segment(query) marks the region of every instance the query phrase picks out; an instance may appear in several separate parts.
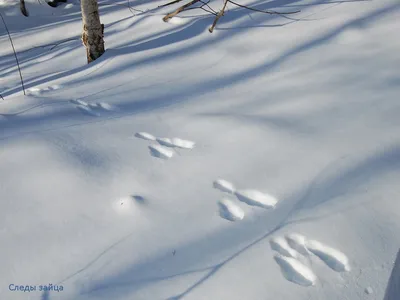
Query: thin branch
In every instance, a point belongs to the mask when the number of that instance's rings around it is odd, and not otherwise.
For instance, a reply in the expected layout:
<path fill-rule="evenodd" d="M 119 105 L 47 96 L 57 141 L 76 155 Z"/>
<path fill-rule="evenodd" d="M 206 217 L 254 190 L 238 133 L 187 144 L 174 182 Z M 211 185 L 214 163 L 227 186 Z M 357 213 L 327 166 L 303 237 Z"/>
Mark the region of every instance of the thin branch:
<path fill-rule="evenodd" d="M 208 13 L 213 15 L 217 15 L 218 13 L 209 6 L 208 3 L 211 1 L 205 2 L 200 0 L 200 2 L 203 4 L 200 6 L 194 7 L 190 7 L 184 10 L 186 11 L 198 9 L 200 9 Z M 204 8 L 204 6 L 208 7 L 209 9 Z"/>
<path fill-rule="evenodd" d="M 247 9 L 258 12 L 268 14 L 283 15 L 299 13 L 300 11 L 301 10 L 289 12 L 281 12 L 271 11 L 265 10 L 267 11 L 261 10 L 247 6 L 239 4 L 231 0 L 228 0 L 228 2 L 239 7 Z"/>
<path fill-rule="evenodd" d="M 198 2 L 200 2 L 200 0 L 193 0 L 180 7 L 173 12 L 166 15 L 163 19 L 164 22 L 168 22 L 168 20 L 172 18 L 189 7 L 193 5 Z"/>
<path fill-rule="evenodd" d="M 216 11 L 209 5 L 210 1 L 210 0 L 206 2 L 202 1 L 199 1 L 204 4 L 201 6 L 205 6 L 209 8 L 210 10 L 210 11 L 214 12 L 212 13 L 216 15 L 217 13 L 218 15 L 217 11 Z"/>
<path fill-rule="evenodd" d="M 212 25 L 209 29 L 209 32 L 212 33 L 217 23 L 220 18 L 221 17 L 223 16 L 228 2 L 230 1 L 228 0 L 224 0 L 224 4 L 222 9 L 221 10 L 217 15 Z"/>
<path fill-rule="evenodd" d="M 13 51 L 16 61 L 19 72 L 20 77 L 21 81 L 21 85 L 23 90 L 24 95 L 26 95 L 25 89 L 23 81 L 23 79 L 19 63 L 15 48 L 12 40 L 11 35 L 9 31 L 6 23 L 4 18 L 3 17 L 3 16 L 0 12 L 0 16 L 3 22 L 9 38 Z"/>
<path fill-rule="evenodd" d="M 175 0 L 170 2 L 169 2 L 165 4 L 159 6 L 156 8 L 160 8 L 175 4 L 184 0 Z"/>

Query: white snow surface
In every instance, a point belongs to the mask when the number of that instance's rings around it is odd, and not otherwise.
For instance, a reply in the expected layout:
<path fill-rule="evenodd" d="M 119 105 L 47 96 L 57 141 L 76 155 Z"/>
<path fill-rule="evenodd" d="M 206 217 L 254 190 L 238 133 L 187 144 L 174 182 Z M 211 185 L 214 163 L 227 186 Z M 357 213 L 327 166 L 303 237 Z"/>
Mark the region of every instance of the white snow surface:
<path fill-rule="evenodd" d="M 305 256 L 308 256 L 310 253 L 306 245 L 307 241 L 307 238 L 303 235 L 296 233 L 290 233 L 285 235 L 285 238 L 288 244 L 291 248 L 295 250 L 299 253 Z"/>
<path fill-rule="evenodd" d="M 262 10 L 285 11 L 302 10 L 288 18 L 249 11 L 231 4 L 211 35 L 208 30 L 215 17 L 200 9 L 186 11 L 167 23 L 161 20 L 181 4 L 152 9 L 169 1 L 150 0 L 130 1 L 131 11 L 126 1 L 99 0 L 101 22 L 105 25 L 105 54 L 88 66 L 80 37 L 82 26 L 79 1 L 70 1 L 55 9 L 38 0 L 25 0 L 30 17 L 21 16 L 18 0 L 0 0 L 0 11 L 11 33 L 28 95 L 23 95 L 13 52 L 4 27 L 0 19 L 0 95 L 0 166 L 0 299 L 67 300 L 157 300 L 280 299 L 293 300 L 382 299 L 400 243 L 400 73 L 400 2 L 396 0 L 362 1 L 289 0 L 283 1 L 244 0 L 239 3 Z M 331 270 L 314 255 L 310 255 L 311 266 L 302 256 L 298 261 L 280 256 L 278 266 L 269 243 L 273 236 L 286 236 L 294 231 L 346 254 L 351 271 L 339 273 Z M 237 222 L 227 222 L 216 213 L 220 194 L 209 184 L 217 178 L 227 178 L 241 189 L 254 188 L 279 200 L 272 211 L 237 202 L 246 217 Z M 178 137 L 197 142 L 192 150 L 160 148 L 177 156 L 166 161 L 149 155 L 149 143 L 131 136 L 144 131 L 162 137 Z M 64 286 L 63 292 L 10 292 L 9 284 L 37 286 L 51 284 Z M 305 285 L 294 284 L 281 275 L 282 265 L 288 274 Z M 210 1 L 211 7 L 218 12 L 223 1 Z M 365 295 L 365 287 L 373 288 L 373 295 Z M 305 269 L 319 276 L 312 287 L 313 276 Z M 104 103 L 96 108 L 88 103 Z"/>
<path fill-rule="evenodd" d="M 273 208 L 277 205 L 277 200 L 272 196 L 261 192 L 257 190 L 246 189 L 244 190 L 237 190 L 235 193 L 236 197 L 241 201 L 251 206 L 258 206 L 264 208 Z"/>
<path fill-rule="evenodd" d="M 298 254 L 295 250 L 290 247 L 287 241 L 284 237 L 278 236 L 279 237 L 275 237 L 270 240 L 270 245 L 272 250 L 276 251 L 283 256 L 296 258 L 298 255 Z"/>
<path fill-rule="evenodd" d="M 152 156 L 163 159 L 168 159 L 172 157 L 173 157 L 174 153 L 173 151 L 169 149 L 159 145 L 148 145 L 149 149 Z"/>
<path fill-rule="evenodd" d="M 219 213 L 221 217 L 230 221 L 238 221 L 243 219 L 245 214 L 243 210 L 235 203 L 230 199 L 225 198 L 218 202 L 219 209 Z"/>
<path fill-rule="evenodd" d="M 348 257 L 345 254 L 338 250 L 328 246 L 318 241 L 312 240 L 307 240 L 306 245 L 307 249 L 312 253 L 318 257 L 327 265 L 334 270 L 339 272 L 350 271 L 351 267 L 350 266 Z"/>
<path fill-rule="evenodd" d="M 291 257 L 282 256 L 282 255 L 277 254 L 273 257 L 279 266 L 284 277 L 288 280 L 299 285 L 306 286 L 311 286 L 315 285 L 317 278 L 313 271 L 305 265 L 296 259 Z"/>
<path fill-rule="evenodd" d="M 213 182 L 213 187 L 218 190 L 225 193 L 234 194 L 235 190 L 235 186 L 230 182 L 224 179 L 218 179 L 214 181 Z"/>

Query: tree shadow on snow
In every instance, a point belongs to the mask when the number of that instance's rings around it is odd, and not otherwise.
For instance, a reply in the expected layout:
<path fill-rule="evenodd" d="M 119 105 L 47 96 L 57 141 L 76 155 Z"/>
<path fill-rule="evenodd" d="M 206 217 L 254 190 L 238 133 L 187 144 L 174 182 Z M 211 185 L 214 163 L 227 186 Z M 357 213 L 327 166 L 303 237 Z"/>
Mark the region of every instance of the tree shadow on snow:
<path fill-rule="evenodd" d="M 367 173 L 365 177 L 374 176 L 381 177 L 394 170 L 398 170 L 398 165 L 400 153 L 399 145 L 393 147 L 391 151 L 381 152 L 350 167 L 342 173 L 333 172 L 342 158 L 337 159 L 329 163 L 314 176 L 304 188 L 286 199 L 281 200 L 273 213 L 265 212 L 260 218 L 253 220 L 246 220 L 185 245 L 172 249 L 164 249 L 163 253 L 144 262 L 136 264 L 112 275 L 106 276 L 102 275 L 100 280 L 93 279 L 89 282 L 84 283 L 85 288 L 81 289 L 80 296 L 93 296 L 97 299 L 107 299 L 125 297 L 130 294 L 162 281 L 177 279 L 185 276 L 198 274 L 198 278 L 183 291 L 178 292 L 174 295 L 166 298 L 168 300 L 181 300 L 210 279 L 223 268 L 236 258 L 248 250 L 289 225 L 305 222 L 327 216 L 321 216 L 310 219 L 306 218 L 299 219 L 295 218 L 301 210 L 318 206 L 337 199 L 337 192 L 350 192 L 362 183 L 358 182 L 360 172 Z M 332 215 L 338 213 L 333 210 L 327 214 Z M 225 256 L 220 262 L 215 258 Z M 314 202 L 317 197 L 319 202 Z M 324 193 L 319 192 L 323 189 Z"/>
<path fill-rule="evenodd" d="M 149 96 L 145 99 L 140 99 L 136 101 L 126 100 L 116 104 L 122 113 L 108 117 L 103 117 L 93 121 L 76 123 L 67 126 L 77 126 L 89 123 L 98 122 L 103 122 L 106 120 L 118 119 L 124 117 L 147 111 L 152 111 L 180 104 L 184 102 L 193 101 L 197 96 L 206 94 L 220 89 L 225 88 L 257 78 L 274 70 L 287 60 L 294 57 L 299 54 L 324 44 L 334 38 L 343 31 L 348 29 L 365 27 L 380 18 L 388 14 L 393 13 L 400 8 L 400 3 L 395 3 L 368 13 L 362 17 L 349 21 L 313 39 L 286 51 L 276 58 L 261 63 L 255 67 L 226 76 L 196 83 L 189 86 L 179 86 L 174 89 L 165 90 L 165 94 L 153 96 Z M 142 64 L 156 63 L 171 59 L 197 51 L 201 51 L 208 45 L 202 41 L 192 44 L 141 59 L 135 62 L 134 66 L 122 66 L 127 69 L 136 67 Z M 60 79 L 64 77 L 89 68 L 94 72 L 112 60 L 115 56 L 105 54 L 89 66 L 82 66 L 76 69 L 63 72 L 49 78 L 31 82 L 27 84 L 27 88 L 38 85 L 50 80 Z M 41 116 L 41 123 L 51 123 L 49 130 L 55 130 L 61 128 L 65 126 L 57 126 L 57 121 L 64 121 L 70 117 L 70 115 L 54 115 L 50 114 L 45 116 Z M 159 42 L 156 41 L 149 42 L 145 42 L 144 46 L 139 43 L 138 45 L 122 47 L 121 49 L 111 50 L 109 53 L 115 52 L 121 54 L 140 49 L 140 47 L 150 48 L 152 42 L 155 47 Z M 211 43 L 223 43 L 225 39 L 233 38 L 243 29 L 236 32 L 227 34 L 221 33 L 219 37 L 209 42 Z M 35 117 L 29 116 L 23 116 L 21 124 L 17 119 L 13 120 L 13 127 L 18 126 L 24 127 L 24 124 L 29 124 L 34 121 Z M 187 26 L 197 26 L 204 27 L 208 26 L 207 22 L 203 19 L 198 19 L 193 21 Z M 107 75 L 103 74 L 98 76 L 94 75 L 92 76 L 94 80 Z M 130 95 L 132 91 L 126 91 L 127 99 L 131 99 Z M 186 28 L 187 32 L 186 38 L 189 38 L 189 34 L 190 28 Z M 124 71 L 120 68 L 111 72 L 119 72 Z M 161 41 L 162 46 L 166 43 L 167 39 Z M 204 29 L 198 30 L 193 34 L 198 34 Z M 6 133 L 8 124 L 4 128 Z M 100 93 L 94 92 L 93 95 Z M 110 76 L 110 72 L 106 73 Z"/>

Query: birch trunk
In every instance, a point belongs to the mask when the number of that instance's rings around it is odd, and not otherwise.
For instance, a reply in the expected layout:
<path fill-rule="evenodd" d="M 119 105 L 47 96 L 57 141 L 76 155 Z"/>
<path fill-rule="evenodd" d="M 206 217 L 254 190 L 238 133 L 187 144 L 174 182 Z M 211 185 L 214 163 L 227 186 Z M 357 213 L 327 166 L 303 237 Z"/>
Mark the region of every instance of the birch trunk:
<path fill-rule="evenodd" d="M 86 49 L 88 63 L 92 62 L 101 56 L 105 52 L 104 45 L 104 25 L 100 21 L 98 6 L 97 0 L 81 0 L 81 6 L 83 25 L 82 41 Z"/>

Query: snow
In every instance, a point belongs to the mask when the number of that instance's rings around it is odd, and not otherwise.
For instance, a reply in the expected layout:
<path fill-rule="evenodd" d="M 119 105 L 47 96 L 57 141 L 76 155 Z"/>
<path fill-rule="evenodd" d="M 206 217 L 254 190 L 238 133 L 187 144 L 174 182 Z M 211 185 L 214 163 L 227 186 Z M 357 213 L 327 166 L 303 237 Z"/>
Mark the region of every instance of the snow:
<path fill-rule="evenodd" d="M 297 260 L 293 258 L 282 256 L 278 254 L 274 256 L 275 260 L 280 267 L 282 272 L 286 279 L 294 283 L 304 286 L 311 286 L 315 285 L 316 279 L 316 275 L 306 266 Z"/>
<path fill-rule="evenodd" d="M 156 141 L 161 145 L 166 147 L 170 147 L 173 148 L 175 146 L 171 140 L 170 138 L 156 138 Z"/>
<path fill-rule="evenodd" d="M 183 149 L 193 149 L 195 145 L 195 142 L 192 141 L 179 138 L 172 138 L 172 143 L 175 147 Z"/>
<path fill-rule="evenodd" d="M 325 245 L 320 242 L 312 240 L 309 240 L 305 243 L 308 250 L 317 256 L 328 265 L 332 269 L 339 272 L 350 271 L 349 260 L 345 254 L 338 250 L 331 247 Z"/>
<path fill-rule="evenodd" d="M 259 206 L 265 208 L 273 208 L 277 205 L 277 201 L 274 197 L 256 190 L 239 190 L 235 192 L 236 197 L 241 201 L 249 205 L 254 206 Z"/>
<path fill-rule="evenodd" d="M 156 140 L 156 136 L 155 138 L 152 134 L 145 132 L 137 132 L 139 133 L 135 133 L 135 137 L 146 140 L 150 141 L 154 141 Z"/>
<path fill-rule="evenodd" d="M 235 190 L 234 184 L 224 179 L 218 179 L 213 182 L 213 186 L 214 188 L 219 190 L 219 191 L 231 194 L 234 194 Z"/>
<path fill-rule="evenodd" d="M 296 258 L 298 254 L 297 253 L 294 249 L 291 248 L 286 240 L 282 237 L 275 237 L 270 240 L 270 245 L 272 250 L 276 251 L 283 256 Z"/>
<path fill-rule="evenodd" d="M 310 254 L 309 250 L 306 245 L 307 241 L 306 237 L 300 234 L 296 233 L 290 233 L 285 236 L 285 238 L 289 246 L 295 250 L 299 253 L 305 256 L 307 256 Z"/>
<path fill-rule="evenodd" d="M 180 4 L 152 10 L 167 1 L 130 1 L 131 11 L 126 1 L 99 0 L 100 17 L 105 26 L 106 53 L 88 66 L 80 37 L 82 26 L 79 1 L 69 1 L 55 9 L 38 0 L 25 0 L 30 16 L 21 16 L 18 0 L 0 0 L 0 10 L 12 35 L 28 96 L 23 95 L 14 56 L 5 30 L 0 20 L 0 94 L 6 99 L 0 101 L 0 299 L 88 300 L 93 299 L 135 300 L 164 299 L 281 299 L 292 300 L 383 299 L 400 243 L 400 117 L 400 80 L 398 68 L 400 61 L 400 5 L 398 0 L 364 1 L 239 1 L 258 9 L 279 11 L 302 10 L 289 18 L 243 10 L 230 4 L 211 35 L 208 30 L 215 17 L 198 8 L 173 17 L 167 24 L 162 17 Z M 18 292 L 9 290 L 9 285 L 50 285 L 64 286 L 63 292 Z M 157 138 L 169 139 L 173 147 L 161 146 Z M 221 0 L 209 3 L 215 11 L 221 9 Z M 225 197 L 224 213 L 220 215 L 221 201 Z M 235 222 L 226 221 L 222 216 L 236 218 Z M 365 294 L 366 287 L 373 288 L 373 294 Z"/>
<path fill-rule="evenodd" d="M 171 158 L 174 154 L 174 152 L 166 148 L 159 145 L 151 145 L 147 147 L 149 147 L 151 155 L 158 158 L 167 159 Z"/>
<path fill-rule="evenodd" d="M 236 204 L 231 200 L 226 198 L 224 198 L 218 203 L 219 207 L 219 212 L 221 217 L 230 221 L 235 221 L 242 220 L 244 217 L 244 211 Z"/>

